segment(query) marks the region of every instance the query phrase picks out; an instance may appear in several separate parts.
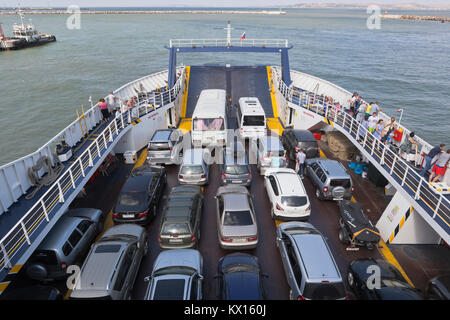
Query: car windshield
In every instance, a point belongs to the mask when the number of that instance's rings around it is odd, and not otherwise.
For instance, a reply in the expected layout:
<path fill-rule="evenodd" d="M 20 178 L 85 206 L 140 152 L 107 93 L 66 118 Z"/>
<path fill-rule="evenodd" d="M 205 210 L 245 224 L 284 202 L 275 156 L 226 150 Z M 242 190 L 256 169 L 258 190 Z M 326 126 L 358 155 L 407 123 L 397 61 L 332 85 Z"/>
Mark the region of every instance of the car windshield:
<path fill-rule="evenodd" d="M 226 174 L 237 175 L 241 175 L 248 174 L 249 172 L 248 167 L 244 165 L 232 165 L 228 166 L 225 166 L 225 172 Z"/>
<path fill-rule="evenodd" d="M 137 206 L 141 204 L 145 201 L 146 196 L 145 192 L 140 191 L 136 190 L 137 191 L 128 191 L 120 194 L 119 196 L 118 203 L 120 206 L 129 207 L 133 207 Z"/>
<path fill-rule="evenodd" d="M 195 118 L 193 124 L 194 130 L 203 131 L 213 131 L 224 130 L 224 122 L 223 118 L 203 118 L 205 119 L 199 118 Z"/>
<path fill-rule="evenodd" d="M 202 174 L 203 172 L 203 168 L 202 166 L 198 166 L 192 165 L 193 166 L 183 165 L 180 172 L 182 174 Z"/>
<path fill-rule="evenodd" d="M 265 121 L 264 123 L 265 117 L 261 115 L 259 116 L 255 116 L 251 115 L 253 116 L 244 116 L 243 122 L 243 126 L 265 126 Z"/>
<path fill-rule="evenodd" d="M 163 279 L 157 281 L 154 292 L 153 300 L 183 300 L 184 296 L 185 282 L 187 282 L 183 279 Z"/>
<path fill-rule="evenodd" d="M 162 232 L 160 232 L 164 235 L 183 234 L 190 234 L 191 232 L 188 224 L 186 223 L 179 223 L 167 222 L 163 225 Z"/>
<path fill-rule="evenodd" d="M 307 197 L 301 196 L 283 196 L 285 197 L 281 197 L 281 201 L 282 205 L 287 206 L 294 207 L 298 207 L 303 206 L 307 204 Z"/>
<path fill-rule="evenodd" d="M 341 186 L 345 188 L 350 188 L 350 186 L 351 184 L 349 179 L 334 179 L 330 181 L 330 185 L 333 187 Z"/>
<path fill-rule="evenodd" d="M 246 210 L 242 210 L 244 211 L 226 211 L 224 216 L 223 225 L 228 226 L 234 226 L 253 225 L 253 222 L 250 211 Z"/>

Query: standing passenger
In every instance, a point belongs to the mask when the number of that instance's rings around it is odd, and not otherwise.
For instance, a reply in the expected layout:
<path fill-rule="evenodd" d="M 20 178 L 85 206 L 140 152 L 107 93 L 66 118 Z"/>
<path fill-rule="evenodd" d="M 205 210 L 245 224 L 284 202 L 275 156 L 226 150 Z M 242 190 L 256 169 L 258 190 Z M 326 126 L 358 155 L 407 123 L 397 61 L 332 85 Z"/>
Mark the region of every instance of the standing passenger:
<path fill-rule="evenodd" d="M 102 113 L 104 121 L 107 121 L 109 118 L 108 106 L 104 99 L 102 97 L 99 101 L 98 105 Z"/>
<path fill-rule="evenodd" d="M 429 151 L 425 158 L 425 165 L 420 173 L 420 175 L 424 177 L 426 172 L 431 168 L 433 158 L 440 153 L 444 151 L 445 145 L 446 144 L 441 144 L 438 146 L 436 146 Z"/>
<path fill-rule="evenodd" d="M 433 168 L 432 174 L 430 175 L 429 182 L 435 182 L 438 180 L 442 180 L 442 178 L 445 174 L 446 169 L 448 163 L 450 159 L 450 149 L 448 149 L 446 153 L 444 152 L 443 152 L 439 154 L 437 159 Z"/>
<path fill-rule="evenodd" d="M 301 178 L 303 179 L 304 175 L 304 165 L 306 158 L 306 154 L 305 154 L 303 149 L 300 149 L 296 156 L 296 161 L 298 164 L 298 165 L 296 164 L 296 169 L 298 166 L 297 173 L 299 173 Z"/>

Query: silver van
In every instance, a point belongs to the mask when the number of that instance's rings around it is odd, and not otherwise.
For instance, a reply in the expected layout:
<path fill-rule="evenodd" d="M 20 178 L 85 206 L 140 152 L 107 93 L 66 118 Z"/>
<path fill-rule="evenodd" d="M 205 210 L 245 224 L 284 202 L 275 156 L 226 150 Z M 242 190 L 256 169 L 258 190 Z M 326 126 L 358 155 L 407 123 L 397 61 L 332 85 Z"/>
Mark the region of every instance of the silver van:
<path fill-rule="evenodd" d="M 87 208 L 80 208 L 70 210 L 61 217 L 53 228 L 33 253 L 26 264 L 25 269 L 27 276 L 32 279 L 42 281 L 47 281 L 61 279 L 67 277 L 66 267 L 79 263 L 81 258 L 86 254 L 95 238 L 103 229 L 104 219 L 102 210 Z"/>
<path fill-rule="evenodd" d="M 316 188 L 316 195 L 319 200 L 340 200 L 345 199 L 349 200 L 352 196 L 352 193 L 354 189 L 352 180 L 345 168 L 341 163 L 335 160 L 320 158 L 314 158 L 305 160 L 306 166 L 306 174 L 310 179 L 312 183 Z"/>
<path fill-rule="evenodd" d="M 178 175 L 178 179 L 180 184 L 185 184 L 204 185 L 209 183 L 210 154 L 208 150 L 199 148 L 193 148 L 185 151 L 183 157 L 183 161 L 180 167 Z"/>
<path fill-rule="evenodd" d="M 323 236 L 314 226 L 309 223 L 301 222 L 289 222 L 280 224 L 277 230 L 276 244 L 280 252 L 283 265 L 287 280 L 290 287 L 290 300 L 346 300 L 347 296 L 344 284 L 336 263 L 326 242 Z"/>
<path fill-rule="evenodd" d="M 111 228 L 104 233 L 98 242 L 94 243 L 81 269 L 79 277 L 76 282 L 69 299 L 91 299 L 114 300 L 126 300 L 131 299 L 131 295 L 142 258 L 148 253 L 148 238 L 143 227 L 133 224 L 122 224 Z"/>
<path fill-rule="evenodd" d="M 182 131 L 177 129 L 162 129 L 155 131 L 148 145 L 147 162 L 150 164 L 178 164 L 183 154 L 183 146 L 182 148 L 183 135 Z"/>

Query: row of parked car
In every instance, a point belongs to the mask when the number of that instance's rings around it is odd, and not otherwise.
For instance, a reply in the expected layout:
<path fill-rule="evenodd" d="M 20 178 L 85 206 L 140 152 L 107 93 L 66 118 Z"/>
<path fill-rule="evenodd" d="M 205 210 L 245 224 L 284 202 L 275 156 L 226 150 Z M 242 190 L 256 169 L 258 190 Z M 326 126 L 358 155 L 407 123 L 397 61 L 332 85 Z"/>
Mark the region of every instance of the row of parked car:
<path fill-rule="evenodd" d="M 176 129 L 156 131 L 149 145 L 149 164 L 167 163 L 150 151 L 158 150 L 157 144 L 167 146 L 183 158 L 178 177 L 180 184 L 171 189 L 163 211 L 159 230 L 158 241 L 162 251 L 155 262 L 151 275 L 146 278 L 148 285 L 145 299 L 202 299 L 203 259 L 195 248 L 200 240 L 200 226 L 204 197 L 198 184 L 208 183 L 209 175 L 209 166 L 204 156 L 207 151 L 200 149 L 182 150 L 174 147 L 183 140 Z M 129 299 L 141 260 L 148 252 L 148 239 L 144 228 L 137 225 L 149 223 L 156 214 L 167 179 L 164 167 L 156 165 L 145 165 L 132 171 L 122 189 L 113 210 L 113 220 L 118 225 L 108 230 L 91 248 L 82 266 L 80 280 L 71 293 L 71 299 Z M 309 223 L 294 221 L 280 224 L 277 230 L 276 243 L 281 255 L 284 268 L 289 285 L 291 299 L 347 299 L 345 287 L 333 256 L 322 234 Z M 252 198 L 247 188 L 251 182 L 251 171 L 244 148 L 236 143 L 234 148 L 225 150 L 221 167 L 221 184 L 215 197 L 219 245 L 223 248 L 239 250 L 256 248 L 258 242 L 258 231 Z M 74 209 L 65 214 L 34 254 L 27 265 L 26 272 L 32 279 L 49 280 L 65 277 L 67 265 L 79 263 L 79 259 L 86 255 L 90 245 L 103 227 L 104 215 L 99 209 Z M 265 186 L 271 205 L 272 218 L 282 220 L 307 220 L 310 214 L 311 206 L 301 179 L 296 172 L 287 168 L 289 148 L 295 148 L 295 142 L 285 143 L 287 151 L 280 142 L 288 138 L 265 137 L 249 141 L 257 147 L 258 168 L 264 176 Z M 361 260 L 350 264 L 347 280 L 351 288 L 359 298 L 373 299 L 396 298 L 395 291 L 405 292 L 405 297 L 414 298 L 414 291 L 395 268 L 381 261 Z M 219 262 L 217 277 L 219 282 L 219 299 L 263 299 L 265 295 L 261 279 L 265 276 L 260 270 L 257 258 L 247 254 L 235 253 L 223 257 Z M 312 157 L 307 164 L 307 174 L 317 189 L 318 198 L 336 200 L 349 199 L 353 190 L 351 178 L 340 162 Z M 389 289 L 378 290 L 368 289 L 366 283 L 368 275 L 365 271 L 368 265 L 378 265 L 382 270 L 382 286 Z M 274 155 L 284 159 L 275 168 L 272 161 L 266 160 Z M 174 157 L 168 152 L 164 157 L 171 163 Z M 285 130 L 292 133 L 291 142 L 297 130 Z"/>

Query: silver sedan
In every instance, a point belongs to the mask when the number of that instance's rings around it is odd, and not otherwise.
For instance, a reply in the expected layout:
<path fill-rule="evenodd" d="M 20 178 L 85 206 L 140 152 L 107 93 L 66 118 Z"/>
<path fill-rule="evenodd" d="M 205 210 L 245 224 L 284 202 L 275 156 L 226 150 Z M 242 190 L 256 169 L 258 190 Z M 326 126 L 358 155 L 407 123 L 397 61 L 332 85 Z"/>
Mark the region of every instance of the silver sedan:
<path fill-rule="evenodd" d="M 243 186 L 228 185 L 219 188 L 216 196 L 217 204 L 217 217 L 218 235 L 220 246 L 225 249 L 252 249 L 256 247 L 258 243 L 258 233 L 255 212 L 251 198 L 247 189 Z"/>

